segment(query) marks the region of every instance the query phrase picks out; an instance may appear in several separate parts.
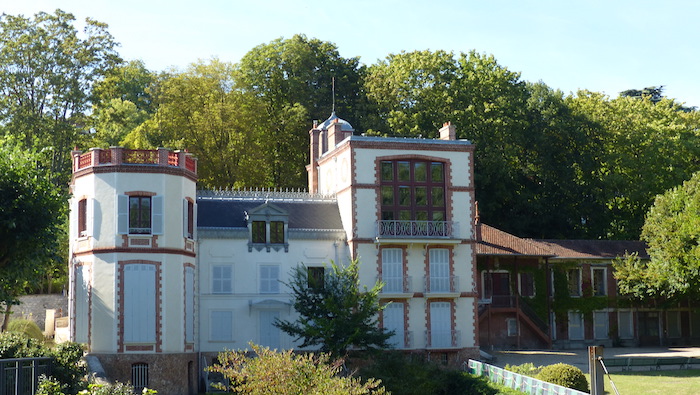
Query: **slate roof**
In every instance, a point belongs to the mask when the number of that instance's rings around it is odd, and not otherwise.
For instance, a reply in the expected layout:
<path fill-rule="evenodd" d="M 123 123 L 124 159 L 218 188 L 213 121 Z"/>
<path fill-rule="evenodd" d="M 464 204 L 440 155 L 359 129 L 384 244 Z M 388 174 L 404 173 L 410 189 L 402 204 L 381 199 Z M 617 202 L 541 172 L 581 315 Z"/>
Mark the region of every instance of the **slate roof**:
<path fill-rule="evenodd" d="M 476 249 L 477 255 L 507 255 L 536 256 L 549 257 L 555 255 L 542 245 L 534 240 L 521 238 L 482 223 L 476 225 L 477 240 Z"/>
<path fill-rule="evenodd" d="M 197 226 L 204 228 L 242 228 L 246 227 L 245 213 L 263 204 L 267 201 L 277 207 L 289 213 L 288 228 L 293 229 L 326 230 L 342 230 L 343 228 L 337 203 L 336 201 L 327 199 L 276 199 L 272 197 L 267 199 L 251 198 L 203 197 L 199 196 L 197 200 Z"/>
<path fill-rule="evenodd" d="M 610 259 L 623 256 L 627 253 L 638 253 L 639 258 L 648 259 L 649 257 L 646 248 L 646 244 L 641 241 L 617 240 L 538 240 L 556 255 L 556 259 Z"/>

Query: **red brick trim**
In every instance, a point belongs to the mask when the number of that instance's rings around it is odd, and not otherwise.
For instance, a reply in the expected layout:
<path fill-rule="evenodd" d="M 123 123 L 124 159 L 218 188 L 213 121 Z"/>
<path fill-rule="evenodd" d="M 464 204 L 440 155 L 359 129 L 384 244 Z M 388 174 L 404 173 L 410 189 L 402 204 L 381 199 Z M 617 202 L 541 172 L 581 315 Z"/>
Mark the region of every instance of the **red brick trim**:
<path fill-rule="evenodd" d="M 432 331 L 430 317 L 430 307 L 431 303 L 440 302 L 449 302 L 450 308 L 450 330 L 455 332 L 456 322 L 456 303 L 454 299 L 440 298 L 426 300 L 426 331 Z M 425 342 L 429 342 L 430 338 L 428 336 Z M 426 344 L 427 349 L 428 344 Z"/>
<path fill-rule="evenodd" d="M 123 194 L 129 196 L 151 196 L 149 197 L 155 196 L 158 194 L 154 192 L 144 191 L 128 191 L 123 193 Z"/>
<path fill-rule="evenodd" d="M 472 144 L 439 144 L 429 143 L 437 140 L 425 140 L 425 143 L 405 142 L 398 140 L 387 139 L 380 141 L 366 141 L 354 140 L 350 139 L 349 144 L 354 148 L 377 149 L 389 150 L 394 149 L 422 151 L 464 152 L 473 152 L 475 146 Z"/>
<path fill-rule="evenodd" d="M 117 346 L 118 352 L 131 351 L 143 351 L 140 349 L 131 349 L 131 347 L 152 347 L 146 351 L 152 351 L 153 346 L 133 345 L 125 345 L 124 340 L 124 306 L 123 302 L 124 298 L 124 266 L 130 264 L 146 264 L 155 265 L 156 269 L 155 281 L 156 307 L 156 333 L 155 352 L 162 352 L 162 273 L 161 262 L 137 259 L 133 260 L 117 261 L 117 291 L 118 295 L 117 306 L 118 313 L 117 324 L 118 329 L 117 338 Z"/>
<path fill-rule="evenodd" d="M 182 250 L 170 248 L 132 248 L 117 247 L 113 248 L 103 248 L 84 251 L 74 253 L 75 257 L 90 255 L 117 253 L 159 254 L 165 254 L 180 255 L 193 258 L 197 255 L 191 251 Z"/>

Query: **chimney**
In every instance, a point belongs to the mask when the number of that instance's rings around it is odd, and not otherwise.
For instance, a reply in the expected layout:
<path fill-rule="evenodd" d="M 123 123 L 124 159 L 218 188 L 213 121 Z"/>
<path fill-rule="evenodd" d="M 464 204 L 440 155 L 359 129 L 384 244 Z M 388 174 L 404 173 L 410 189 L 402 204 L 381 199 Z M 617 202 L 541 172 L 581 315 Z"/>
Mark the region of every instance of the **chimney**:
<path fill-rule="evenodd" d="M 316 161 L 322 153 L 319 146 L 321 144 L 321 132 L 318 128 L 318 122 L 314 120 L 313 128 L 309 131 L 310 137 L 310 162 L 307 167 L 308 183 L 309 193 L 316 193 L 318 187 L 317 183 L 318 179 L 317 172 L 317 166 Z"/>
<path fill-rule="evenodd" d="M 444 123 L 443 127 L 439 130 L 440 138 L 442 140 L 456 140 L 456 127 L 449 122 L 449 121 L 445 123 Z"/>
<path fill-rule="evenodd" d="M 328 151 L 335 149 L 336 145 L 342 141 L 344 136 L 342 130 L 342 125 L 335 118 L 334 122 L 329 125 L 328 130 Z"/>

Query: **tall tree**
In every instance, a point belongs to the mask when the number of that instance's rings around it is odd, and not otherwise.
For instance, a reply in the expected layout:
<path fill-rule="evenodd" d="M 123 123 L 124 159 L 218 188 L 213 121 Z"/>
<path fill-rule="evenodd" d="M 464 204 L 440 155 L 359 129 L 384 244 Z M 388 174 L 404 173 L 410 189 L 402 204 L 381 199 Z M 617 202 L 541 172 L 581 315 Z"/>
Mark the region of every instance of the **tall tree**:
<path fill-rule="evenodd" d="M 278 187 L 302 187 L 306 185 L 306 173 L 303 168 L 308 162 L 308 130 L 313 119 L 326 120 L 333 108 L 333 79 L 335 79 L 335 106 L 341 117 L 351 120 L 355 127 L 361 128 L 361 124 L 353 119 L 361 120 L 362 96 L 360 67 L 358 58 L 342 58 L 334 44 L 316 39 L 309 39 L 302 35 L 296 35 L 289 39 L 279 39 L 255 47 L 244 56 L 236 67 L 235 82 L 236 88 L 259 97 L 264 104 L 264 111 L 259 116 L 257 123 L 265 128 L 260 154 L 264 162 L 271 166 L 267 185 Z"/>
<path fill-rule="evenodd" d="M 30 18 L 3 14 L 0 19 L 0 126 L 5 134 L 11 134 L 20 138 L 24 146 L 38 150 L 43 149 L 50 153 L 47 164 L 56 184 L 65 185 L 70 173 L 70 150 L 78 141 L 87 124 L 85 112 L 89 109 L 91 90 L 93 86 L 119 59 L 114 49 L 116 44 L 107 30 L 107 25 L 88 18 L 81 38 L 73 24 L 75 19 L 72 14 L 57 10 L 52 14 L 41 12 Z"/>
<path fill-rule="evenodd" d="M 290 335 L 303 340 L 302 347 L 321 345 L 322 352 L 328 352 L 335 358 L 343 358 L 351 347 L 362 349 L 389 348 L 388 340 L 394 333 L 379 327 L 377 317 L 382 308 L 379 303 L 379 293 L 383 285 L 379 282 L 371 289 L 360 289 L 358 274 L 359 261 L 355 260 L 345 267 L 333 263 L 322 278 L 318 278 L 309 275 L 307 267 L 303 265 L 298 266 L 291 272 L 291 279 L 288 285 L 294 298 L 294 308 L 299 314 L 297 321 L 278 321 L 275 325 Z"/>
<path fill-rule="evenodd" d="M 40 157 L 26 152 L 16 141 L 8 142 L 0 140 L 0 302 L 4 303 L 8 311 L 28 284 L 36 282 L 52 267 L 53 262 L 59 260 L 65 262 L 57 250 L 62 221 L 65 221 L 66 197 L 50 182 L 46 173 L 39 168 L 38 164 Z"/>
<path fill-rule="evenodd" d="M 647 263 L 634 256 L 615 263 L 615 275 L 622 292 L 643 299 L 653 297 L 676 299 L 682 297 L 690 297 L 695 300 L 700 299 L 700 171 L 680 186 L 675 187 L 656 197 L 654 204 L 647 213 L 641 237 L 648 245 L 648 251 L 651 259 Z"/>

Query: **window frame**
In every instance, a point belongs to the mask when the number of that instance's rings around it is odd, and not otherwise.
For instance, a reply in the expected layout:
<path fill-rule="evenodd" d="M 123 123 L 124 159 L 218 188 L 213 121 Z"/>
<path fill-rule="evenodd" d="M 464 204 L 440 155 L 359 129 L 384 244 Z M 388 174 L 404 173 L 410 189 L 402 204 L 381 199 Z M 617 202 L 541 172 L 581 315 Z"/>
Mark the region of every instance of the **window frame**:
<path fill-rule="evenodd" d="M 229 295 L 233 293 L 233 265 L 229 264 L 222 264 L 220 265 L 212 265 L 211 276 L 211 294 L 218 295 Z M 228 270 L 228 279 L 224 278 L 227 276 L 217 275 L 217 269 L 224 269 Z M 224 284 L 228 284 L 228 292 L 225 288 Z M 221 286 L 216 287 L 218 282 Z"/>
<path fill-rule="evenodd" d="M 87 217 L 88 215 L 88 198 L 83 198 L 78 201 L 78 224 L 77 228 L 78 232 L 78 237 L 80 238 L 88 236 L 88 231 L 87 227 L 88 221 Z"/>
<path fill-rule="evenodd" d="M 567 283 L 567 287 L 570 297 L 582 297 L 582 271 L 580 267 L 577 268 L 567 269 L 566 273 Z M 571 275 L 573 272 L 577 272 L 577 283 L 573 285 Z M 572 286 L 577 286 L 575 291 Z"/>
<path fill-rule="evenodd" d="M 601 266 L 591 266 L 591 280 L 592 296 L 607 296 L 608 292 L 607 291 L 607 267 Z M 596 285 L 596 272 L 602 271 L 603 275 L 602 276 L 602 284 L 599 289 Z"/>
<path fill-rule="evenodd" d="M 323 289 L 325 286 L 325 266 L 307 266 L 307 287 L 311 289 Z"/>
<path fill-rule="evenodd" d="M 531 298 L 536 296 L 536 292 L 535 273 L 531 272 L 518 272 L 518 294 L 523 297 Z M 523 283 L 524 277 L 530 277 L 531 282 L 528 284 L 526 288 L 531 289 L 531 294 L 525 295 L 523 289 Z"/>
<path fill-rule="evenodd" d="M 446 181 L 447 163 L 435 160 L 416 158 L 401 158 L 380 160 L 380 172 L 379 176 L 380 192 L 380 219 L 388 221 L 424 221 L 433 222 L 446 221 L 447 215 L 447 185 Z M 425 179 L 417 179 L 416 174 L 417 165 L 424 165 Z M 441 179 L 433 179 L 433 168 L 437 164 L 441 169 Z M 441 190 L 440 199 L 437 198 L 439 190 Z M 424 200 L 425 204 L 417 204 Z"/>

